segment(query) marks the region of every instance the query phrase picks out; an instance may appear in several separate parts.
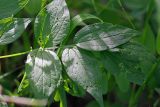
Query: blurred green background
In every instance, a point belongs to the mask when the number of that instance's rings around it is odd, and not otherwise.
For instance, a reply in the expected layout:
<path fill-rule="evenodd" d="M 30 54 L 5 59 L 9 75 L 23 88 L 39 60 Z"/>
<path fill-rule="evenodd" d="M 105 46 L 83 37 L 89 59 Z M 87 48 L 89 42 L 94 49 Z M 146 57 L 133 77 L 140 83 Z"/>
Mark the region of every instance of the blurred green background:
<path fill-rule="evenodd" d="M 79 14 L 85 13 L 92 14 L 98 17 L 104 21 L 110 23 L 123 25 L 137 30 L 142 32 L 140 36 L 135 39 L 142 44 L 144 44 L 147 49 L 151 52 L 158 58 L 160 54 L 160 0 L 66 0 L 71 14 L 71 18 Z M 0 83 L 3 87 L 3 93 L 11 96 L 16 95 L 14 96 L 32 97 L 31 89 L 30 91 L 27 80 L 23 85 L 22 91 L 18 93 L 18 88 L 22 79 L 24 72 L 25 65 L 26 55 L 16 57 L 3 59 L 0 59 Z M 118 84 L 113 76 L 108 74 L 108 92 L 104 97 L 105 107 L 127 107 L 131 93 L 131 89 L 135 86 L 131 83 L 129 88 L 123 80 L 123 76 L 119 77 L 120 82 L 124 85 L 119 88 Z M 8 45 L 0 46 L 0 56 L 21 52 L 28 51 L 31 47 L 35 48 L 38 44 L 34 42 L 34 36 L 33 25 L 34 23 L 32 22 L 27 29 L 18 40 Z M 160 107 L 160 67 L 159 71 L 155 73 L 151 80 L 143 92 L 139 102 L 139 107 Z M 95 100 L 88 94 L 83 97 L 74 97 L 68 94 L 67 93 L 68 107 L 99 107 Z M 25 7 L 25 8 L 16 14 L 16 17 L 25 17 L 23 18 L 30 17 L 35 18 L 39 12 L 41 7 L 41 0 L 30 0 L 30 1 Z M 60 103 L 54 102 L 50 107 L 58 107 Z M 9 106 L 14 107 L 19 107 L 19 105 L 10 104 Z M 91 20 L 85 23 L 91 23 L 96 22 L 96 20 Z M 122 92 L 121 88 L 126 90 Z M 52 0 L 48 0 L 48 4 L 49 2 Z"/>

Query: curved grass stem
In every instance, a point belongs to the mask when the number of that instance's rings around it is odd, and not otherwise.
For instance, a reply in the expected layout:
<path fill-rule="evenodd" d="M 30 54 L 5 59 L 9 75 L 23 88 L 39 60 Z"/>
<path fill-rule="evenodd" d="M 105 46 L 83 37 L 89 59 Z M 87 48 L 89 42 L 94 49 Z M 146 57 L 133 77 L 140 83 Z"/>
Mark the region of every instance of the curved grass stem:
<path fill-rule="evenodd" d="M 124 14 L 131 25 L 134 30 L 136 28 L 133 22 L 132 22 L 130 17 L 123 6 L 121 0 L 118 0 L 118 2 L 120 6 L 121 7 L 123 12 L 124 12 Z"/>
<path fill-rule="evenodd" d="M 0 59 L 9 58 L 19 56 L 27 54 L 30 52 L 31 52 L 31 50 L 29 51 L 18 53 L 8 55 L 0 56 Z"/>

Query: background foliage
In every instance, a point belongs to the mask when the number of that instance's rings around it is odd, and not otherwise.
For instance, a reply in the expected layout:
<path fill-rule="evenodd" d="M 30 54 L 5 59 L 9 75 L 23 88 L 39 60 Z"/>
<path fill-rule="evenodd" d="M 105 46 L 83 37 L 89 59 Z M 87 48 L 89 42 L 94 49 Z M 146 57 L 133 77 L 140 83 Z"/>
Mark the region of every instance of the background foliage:
<path fill-rule="evenodd" d="M 96 107 L 103 106 L 102 101 L 103 101 L 105 107 L 121 107 L 128 106 L 132 107 L 136 106 L 141 107 L 160 107 L 160 78 L 160 67 L 159 63 L 160 47 L 160 0 L 66 0 L 69 11 L 65 11 L 65 16 L 62 11 L 66 6 L 65 2 L 59 6 L 55 3 L 50 4 L 53 0 L 47 0 L 46 5 L 43 0 L 1 0 L 0 5 L 0 82 L 3 88 L 3 94 L 11 96 L 17 96 L 31 98 L 36 96 L 36 98 L 44 98 L 49 95 L 51 95 L 48 106 L 59 106 L 59 100 L 60 102 L 60 106 L 65 107 L 65 99 L 64 88 L 66 93 L 68 107 Z M 63 52 L 60 52 L 63 65 L 66 70 L 61 77 L 61 72 L 62 66 L 57 55 L 49 50 L 38 49 L 36 48 L 55 46 L 55 51 L 65 36 L 65 34 L 71 35 L 67 44 Z M 34 76 L 29 71 L 36 69 L 41 72 L 45 69 L 52 69 L 56 73 L 49 72 L 45 78 L 51 75 L 54 80 L 55 81 L 48 83 L 53 79 L 49 79 L 41 86 L 42 80 L 38 87 L 33 85 L 36 80 L 36 71 Z M 107 32 L 110 35 L 119 35 L 114 38 L 110 38 L 118 41 L 113 43 L 109 43 L 108 37 L 103 34 Z M 55 60 L 55 67 L 48 64 L 48 62 L 44 63 L 39 60 L 40 57 L 48 61 Z M 62 81 L 63 76 L 63 87 L 55 91 L 54 95 L 51 96 L 53 90 L 57 89 Z M 38 69 L 38 65 L 48 66 L 43 69 Z M 8 106 L 14 107 L 21 106 L 15 104 L 8 104 Z M 51 88 L 44 91 L 44 87 L 50 86 L 51 83 Z M 35 55 L 37 57 L 34 62 L 30 61 Z M 73 74 L 72 69 L 76 69 L 78 74 Z M 101 40 L 102 38 L 107 44 L 105 47 Z M 28 80 L 26 76 L 35 77 L 35 78 Z M 55 34 L 51 38 L 47 39 L 51 33 Z M 34 95 L 38 91 L 43 94 Z M 77 63 L 84 66 L 75 66 Z M 93 99 L 95 98 L 100 104 L 100 105 Z M 55 16 L 56 12 L 61 14 Z M 94 44 L 99 42 L 100 46 Z M 34 50 L 27 56 L 27 55 L 31 50 Z M 98 31 L 99 35 L 93 31 Z M 57 78 L 53 77 L 52 75 L 56 75 Z M 73 61 L 74 66 L 70 64 Z M 98 24 L 104 22 L 106 24 Z M 71 18 L 71 23 L 68 22 Z M 89 35 L 92 34 L 92 39 Z M 76 44 L 76 47 L 71 46 Z M 92 71 L 92 74 L 87 73 Z M 101 99 L 102 94 L 104 99 Z M 60 25 L 61 27 L 67 29 L 61 29 Z M 66 24 L 62 24 L 63 21 Z M 5 56 L 11 54 L 11 56 Z"/>

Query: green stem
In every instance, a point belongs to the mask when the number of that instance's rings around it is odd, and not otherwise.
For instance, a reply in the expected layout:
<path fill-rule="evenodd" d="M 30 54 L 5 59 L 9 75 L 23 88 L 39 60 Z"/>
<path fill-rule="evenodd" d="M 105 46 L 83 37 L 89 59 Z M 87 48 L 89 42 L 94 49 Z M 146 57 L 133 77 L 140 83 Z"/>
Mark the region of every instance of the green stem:
<path fill-rule="evenodd" d="M 129 103 L 129 107 L 131 107 L 132 102 L 134 98 L 135 92 L 136 84 L 133 84 L 133 85 L 130 97 Z"/>
<path fill-rule="evenodd" d="M 66 94 L 62 86 L 59 88 L 60 100 L 60 107 L 67 107 L 67 103 Z"/>
<path fill-rule="evenodd" d="M 99 13 L 96 5 L 95 0 L 92 0 L 92 2 L 94 9 L 97 14 Z"/>
<path fill-rule="evenodd" d="M 27 76 L 26 72 L 25 72 L 22 79 L 20 84 L 18 88 L 18 93 L 21 91 L 22 87 Z"/>
<path fill-rule="evenodd" d="M 69 40 L 72 35 L 71 34 L 72 31 L 69 31 L 68 35 L 66 37 L 62 42 L 59 49 L 58 48 L 57 54 L 59 57 L 60 59 L 61 57 L 61 55 L 65 45 L 67 44 Z M 72 46 L 73 46 L 73 45 L 72 44 Z"/>
<path fill-rule="evenodd" d="M 0 59 L 13 57 L 20 56 L 26 54 L 27 54 L 32 51 L 25 51 L 27 52 L 23 52 L 14 54 L 2 56 L 0 56 Z"/>
<path fill-rule="evenodd" d="M 64 91 L 63 85 L 59 87 L 61 88 L 58 89 L 60 96 L 60 107 L 67 107 L 67 102 L 65 90 Z M 71 36 L 71 32 L 70 31 L 64 40 L 63 40 L 57 52 L 58 57 L 61 58 L 61 55 L 65 45 L 68 43 L 69 39 L 72 35 Z"/>
<path fill-rule="evenodd" d="M 136 28 L 134 24 L 132 22 L 129 15 L 128 14 L 124 8 L 121 2 L 121 0 L 118 0 L 119 4 L 122 9 L 122 10 L 124 13 L 127 19 L 131 25 L 134 30 Z"/>
<path fill-rule="evenodd" d="M 153 5 L 154 1 L 152 0 L 150 0 L 149 6 L 148 6 L 146 18 L 144 23 L 144 27 L 143 34 L 140 40 L 141 43 L 145 44 L 146 37 L 149 36 L 145 34 L 147 33 L 146 28 L 148 27 L 150 18 L 151 18 L 152 13 L 154 8 Z"/>
<path fill-rule="evenodd" d="M 148 74 L 142 85 L 138 90 L 133 98 L 132 100 L 131 98 L 131 101 L 129 105 L 129 107 L 136 107 L 137 104 L 140 96 L 145 88 L 147 84 L 152 77 L 156 70 L 157 70 L 159 63 L 157 63 L 153 65 L 151 70 Z"/>
<path fill-rule="evenodd" d="M 30 49 L 31 43 L 30 45 L 30 40 L 28 39 L 30 39 L 27 32 L 24 32 L 23 39 L 22 37 L 23 41 L 23 42 L 25 50 L 26 50 Z"/>
<path fill-rule="evenodd" d="M 150 0 L 149 5 L 147 10 L 147 14 L 145 22 L 145 25 L 149 23 L 148 22 L 150 19 L 152 15 L 154 9 L 154 5 L 152 4 L 154 4 L 154 0 Z"/>
<path fill-rule="evenodd" d="M 47 2 L 47 0 L 42 0 L 41 7 L 42 10 L 45 6 Z"/>

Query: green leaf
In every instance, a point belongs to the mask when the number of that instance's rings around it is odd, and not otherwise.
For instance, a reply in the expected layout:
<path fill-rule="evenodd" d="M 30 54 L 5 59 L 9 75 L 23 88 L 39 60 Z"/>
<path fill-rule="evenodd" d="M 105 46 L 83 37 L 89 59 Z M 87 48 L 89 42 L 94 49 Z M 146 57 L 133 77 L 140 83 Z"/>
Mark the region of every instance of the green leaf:
<path fill-rule="evenodd" d="M 100 107 L 98 103 L 95 101 L 91 101 L 84 107 Z"/>
<path fill-rule="evenodd" d="M 69 31 L 70 25 L 70 18 L 69 11 L 66 4 L 65 0 L 54 0 L 49 4 L 40 12 L 35 21 L 35 25 L 34 27 L 36 38 L 41 47 L 52 47 L 57 45 L 60 44 L 67 35 Z"/>
<path fill-rule="evenodd" d="M 145 45 L 151 52 L 155 53 L 156 49 L 156 41 L 155 36 L 150 26 L 148 25 L 150 24 L 147 24 L 144 29 L 143 34 L 141 38 L 141 43 Z"/>
<path fill-rule="evenodd" d="M 120 90 L 120 91 L 125 92 L 126 92 L 130 89 L 129 88 L 130 85 L 126 75 L 124 72 L 120 72 L 117 76 L 116 74 L 115 77 L 116 83 L 117 83 Z"/>
<path fill-rule="evenodd" d="M 101 19 L 96 16 L 89 14 L 78 14 L 80 15 L 76 15 L 71 21 L 71 25 L 70 32 L 71 32 L 78 26 L 85 23 L 83 22 L 90 19 L 95 19 L 101 22 L 103 22 Z"/>
<path fill-rule="evenodd" d="M 94 0 L 92 0 L 92 4 L 96 13 L 97 14 L 98 14 L 105 9 L 107 4 L 106 1 Z"/>
<path fill-rule="evenodd" d="M 119 9 L 115 10 L 117 9 L 113 9 L 109 7 L 105 9 L 98 15 L 104 22 L 106 22 L 114 24 L 121 24 L 125 25 L 123 24 L 127 25 L 128 22 L 124 16 L 123 11 L 122 13 Z"/>
<path fill-rule="evenodd" d="M 156 41 L 156 49 L 159 55 L 160 55 L 160 31 L 159 31 Z"/>
<path fill-rule="evenodd" d="M 74 82 L 70 79 L 69 78 L 66 80 L 65 80 L 64 84 L 65 82 L 64 87 L 65 91 L 72 95 L 72 96 L 76 96 L 81 97 L 85 95 L 85 90 L 80 86 Z"/>
<path fill-rule="evenodd" d="M 155 0 L 157 9 L 157 21 L 159 25 L 160 28 L 160 1 L 159 0 Z"/>
<path fill-rule="evenodd" d="M 130 39 L 138 34 L 138 32 L 132 29 L 128 28 L 118 25 L 114 25 L 107 23 L 95 23 L 97 24 L 89 25 L 81 29 L 76 35 L 74 39 L 75 42 L 78 47 L 88 50 L 99 51 L 107 50 L 108 49 L 112 49 L 129 41 Z"/>
<path fill-rule="evenodd" d="M 103 63 L 105 68 L 114 75 L 119 75 L 119 72 L 124 72 L 126 76 L 129 81 L 138 84 L 142 84 L 146 76 L 151 69 L 151 68 L 155 61 L 155 59 L 154 55 L 149 52 L 149 51 L 145 49 L 145 47 L 139 44 L 135 43 L 128 43 L 119 48 L 119 52 L 111 52 L 105 51 L 107 52 L 102 52 L 102 54 L 101 59 Z"/>
<path fill-rule="evenodd" d="M 10 20 L 12 19 L 1 20 L 0 23 L 0 45 L 3 45 L 11 43 L 18 39 L 22 34 L 27 27 L 31 21 L 31 19 L 29 18 L 13 18 L 15 19 Z"/>
<path fill-rule="evenodd" d="M 93 56 L 91 52 L 86 51 L 75 48 L 71 48 L 73 49 L 65 49 L 62 55 L 62 61 L 66 69 L 67 73 L 72 80 L 81 86 L 96 99 L 101 106 L 102 107 L 103 107 L 103 100 L 102 96 L 105 92 L 106 94 L 106 88 L 107 86 L 105 84 L 106 78 L 104 78 L 104 74 L 100 70 L 100 64 L 96 63 L 98 61 L 91 56 Z"/>
<path fill-rule="evenodd" d="M 23 8 L 28 12 L 26 13 L 28 13 L 33 16 L 39 12 L 41 8 L 41 6 L 42 0 L 29 0 L 28 4 Z"/>
<path fill-rule="evenodd" d="M 18 12 L 27 4 L 29 0 L 0 0 L 0 19 L 4 18 L 9 17 L 16 14 Z"/>
<path fill-rule="evenodd" d="M 28 78 L 29 78 L 30 84 L 32 88 L 35 95 L 35 97 L 42 98 L 46 98 L 50 96 L 60 84 L 61 80 L 61 74 L 62 68 L 61 63 L 57 55 L 53 52 L 49 50 L 35 49 L 37 50 L 34 50 L 28 55 L 26 63 L 26 70 Z"/>
<path fill-rule="evenodd" d="M 158 0 L 156 0 L 157 14 L 157 16 L 158 28 L 159 26 L 158 30 L 158 34 L 156 40 L 156 49 L 159 55 L 160 55 L 160 1 Z"/>

